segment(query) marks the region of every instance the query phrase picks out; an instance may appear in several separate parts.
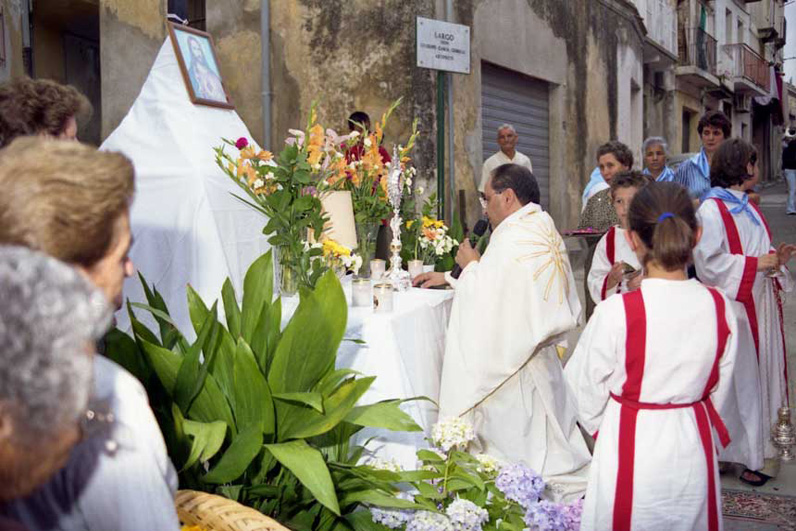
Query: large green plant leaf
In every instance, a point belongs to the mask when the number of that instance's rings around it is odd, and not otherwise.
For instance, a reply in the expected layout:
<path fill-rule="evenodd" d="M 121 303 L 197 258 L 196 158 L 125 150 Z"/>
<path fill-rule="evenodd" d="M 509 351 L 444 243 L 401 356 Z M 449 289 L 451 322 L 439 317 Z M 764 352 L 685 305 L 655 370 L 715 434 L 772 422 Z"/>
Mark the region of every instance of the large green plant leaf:
<path fill-rule="evenodd" d="M 253 334 L 251 347 L 260 366 L 264 374 L 268 374 L 272 360 L 281 336 L 281 299 L 277 298 L 273 303 L 264 305 L 256 328 Z"/>
<path fill-rule="evenodd" d="M 144 384 L 148 382 L 151 372 L 146 362 L 142 357 L 138 346 L 133 338 L 118 329 L 114 328 L 105 335 L 104 339 L 106 356 L 124 368 Z"/>
<path fill-rule="evenodd" d="M 223 421 L 236 433 L 237 432 L 230 408 L 213 375 L 208 375 L 202 388 L 190 408 L 187 417 L 204 422 Z M 183 358 L 174 352 L 148 342 L 139 338 L 142 347 L 151 365 L 169 396 L 173 395 L 179 369 Z"/>
<path fill-rule="evenodd" d="M 365 509 L 344 515 L 344 518 L 354 531 L 390 531 L 388 527 L 373 521 L 372 516 L 369 510 Z"/>
<path fill-rule="evenodd" d="M 407 509 L 422 509 L 423 507 L 412 501 L 398 498 L 393 494 L 373 489 L 368 489 L 349 493 L 340 500 L 340 505 L 344 506 L 356 503 L 364 503 L 388 508 Z"/>
<path fill-rule="evenodd" d="M 158 324 L 160 329 L 161 342 L 164 347 L 171 350 L 177 344 L 182 352 L 186 351 L 189 346 L 178 329 L 177 325 L 171 320 L 168 308 L 163 298 L 154 286 L 150 289 L 149 285 L 141 273 L 139 271 L 139 279 L 141 283 L 148 303 L 147 307 L 141 306 L 144 309 L 150 312 Z M 137 302 L 132 304 L 136 306 Z"/>
<path fill-rule="evenodd" d="M 333 272 L 329 271 L 319 281 L 314 292 L 302 290 L 299 306 L 283 333 L 275 353 L 268 376 L 269 383 L 274 393 L 311 391 L 316 383 L 329 371 L 333 369 L 337 351 L 345 330 L 347 315 L 347 305 L 341 285 Z"/>
<path fill-rule="evenodd" d="M 188 420 L 184 420 L 183 425 L 184 433 L 192 437 L 190 454 L 184 465 L 184 469 L 188 468 L 199 461 L 205 462 L 212 458 L 220 449 L 224 441 L 227 429 L 227 425 L 221 421 L 206 423 Z"/>
<path fill-rule="evenodd" d="M 284 466 L 292 472 L 298 479 L 313 495 L 317 500 L 335 514 L 340 516 L 340 511 L 337 498 L 331 476 L 321 453 L 308 445 L 306 441 L 300 440 L 286 443 L 272 444 L 265 445 L 266 449 Z"/>
<path fill-rule="evenodd" d="M 235 340 L 240 336 L 241 330 L 241 311 L 238 305 L 234 288 L 228 277 L 224 283 L 222 289 L 222 298 L 227 325 L 230 334 Z"/>
<path fill-rule="evenodd" d="M 332 429 L 342 421 L 354 407 L 359 398 L 365 393 L 376 377 L 369 377 L 356 380 L 350 380 L 344 383 L 330 396 L 323 400 L 324 415 L 306 406 L 298 406 L 283 402 L 277 402 L 277 424 L 278 440 L 283 441 L 291 439 L 308 438 L 323 434 Z"/>
<path fill-rule="evenodd" d="M 181 363 L 173 391 L 174 400 L 182 411 L 188 411 L 192 402 L 203 386 L 208 371 L 201 371 L 200 354 L 204 349 L 206 358 L 209 350 L 207 346 L 215 340 L 213 333 L 216 323 L 216 306 L 214 305 L 212 311 L 207 312 L 198 334 L 196 342 L 190 346 Z"/>
<path fill-rule="evenodd" d="M 248 344 L 252 344 L 253 336 L 264 306 L 270 304 L 273 297 L 273 260 L 272 251 L 270 251 L 259 258 L 251 265 L 246 274 L 244 280 L 241 320 L 241 334 Z"/>
<path fill-rule="evenodd" d="M 204 482 L 218 484 L 231 482 L 241 476 L 261 450 L 262 444 L 262 433 L 258 426 L 250 425 L 236 436 L 216 466 L 203 478 Z"/>
<path fill-rule="evenodd" d="M 238 427 L 241 431 L 253 425 L 259 428 L 261 432 L 271 435 L 274 431 L 275 416 L 273 400 L 268 385 L 255 360 L 253 352 L 241 337 L 238 341 L 234 362 L 235 392 L 235 414 Z"/>
<path fill-rule="evenodd" d="M 281 393 L 273 395 L 275 399 L 303 404 L 309 406 L 320 413 L 323 413 L 323 397 L 320 393 L 314 392 L 307 392 L 305 393 Z"/>
<path fill-rule="evenodd" d="M 345 420 L 350 423 L 362 426 L 369 427 L 383 428 L 394 431 L 408 431 L 413 432 L 422 431 L 422 428 L 406 413 L 400 409 L 401 400 L 391 400 L 369 405 L 359 406 L 354 408 L 346 415 Z"/>

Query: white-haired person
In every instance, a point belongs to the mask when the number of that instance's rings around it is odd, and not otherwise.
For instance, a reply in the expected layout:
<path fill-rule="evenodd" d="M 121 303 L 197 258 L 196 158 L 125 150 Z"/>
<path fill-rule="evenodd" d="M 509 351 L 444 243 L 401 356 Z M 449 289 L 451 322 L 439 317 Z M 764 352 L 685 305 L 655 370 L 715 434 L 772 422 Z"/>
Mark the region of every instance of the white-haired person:
<path fill-rule="evenodd" d="M 642 173 L 649 175 L 657 182 L 671 182 L 675 177 L 674 171 L 666 165 L 668 154 L 668 145 L 665 139 L 661 137 L 648 137 L 643 144 L 643 150 L 644 168 Z"/>
<path fill-rule="evenodd" d="M 27 495 L 51 478 L 66 463 L 72 449 L 81 437 L 81 422 L 85 420 L 92 379 L 93 345 L 106 331 L 111 319 L 111 310 L 101 292 L 74 268 L 46 255 L 21 247 L 0 246 L 0 348 L 0 501 L 6 501 Z M 5 521 L 0 515 L 0 529 L 13 529 L 16 524 Z"/>
<path fill-rule="evenodd" d="M 0 167 L 0 244 L 20 245 L 41 251 L 81 270 L 115 308 L 121 307 L 123 280 L 134 271 L 128 253 L 131 243 L 129 208 L 134 192 L 134 170 L 131 162 L 119 153 L 103 152 L 79 143 L 40 137 L 17 138 L 1 152 Z M 50 481 L 25 498 L 0 506 L 0 512 L 19 521 L 32 531 L 58 529 L 135 531 L 147 529 L 168 531 L 180 529 L 173 501 L 177 486 L 176 471 L 168 457 L 164 441 L 144 388 L 134 376 L 109 359 L 98 355 L 95 359 L 92 398 L 105 403 L 114 417 L 112 429 L 88 438 L 75 447 L 66 466 Z"/>
<path fill-rule="evenodd" d="M 482 176 L 479 187 L 479 192 L 483 194 L 487 182 L 490 176 L 495 169 L 504 164 L 516 164 L 525 167 L 533 174 L 532 159 L 516 150 L 516 148 L 519 138 L 515 128 L 510 124 L 503 124 L 497 128 L 497 140 L 500 150 L 485 160 L 482 169 Z"/>

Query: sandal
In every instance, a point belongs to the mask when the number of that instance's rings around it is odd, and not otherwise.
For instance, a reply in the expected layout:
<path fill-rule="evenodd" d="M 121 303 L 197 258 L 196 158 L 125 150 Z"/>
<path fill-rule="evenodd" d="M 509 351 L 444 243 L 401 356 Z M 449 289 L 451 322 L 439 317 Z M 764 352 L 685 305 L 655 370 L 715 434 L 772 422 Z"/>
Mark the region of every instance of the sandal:
<path fill-rule="evenodd" d="M 741 476 L 740 475 L 739 480 L 748 485 L 755 487 L 760 487 L 766 484 L 772 477 L 762 473 L 762 472 L 745 469 Z M 757 476 L 758 480 L 753 480 L 743 477 L 747 475 L 752 475 Z"/>

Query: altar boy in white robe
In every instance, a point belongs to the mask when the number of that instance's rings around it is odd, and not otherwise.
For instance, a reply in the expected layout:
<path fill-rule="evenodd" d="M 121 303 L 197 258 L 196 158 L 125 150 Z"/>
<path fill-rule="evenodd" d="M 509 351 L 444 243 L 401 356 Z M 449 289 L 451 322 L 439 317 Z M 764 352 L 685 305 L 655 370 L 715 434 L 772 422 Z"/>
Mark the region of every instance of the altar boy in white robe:
<path fill-rule="evenodd" d="M 541 210 L 538 184 L 529 169 L 507 163 L 493 170 L 484 190 L 485 210 L 493 229 L 489 246 L 482 257 L 466 241 L 461 245 L 456 261 L 463 270 L 457 281 L 448 276 L 456 291 L 447 335 L 439 404 L 441 417 L 460 416 L 472 422 L 477 436 L 476 449 L 505 461 L 525 463 L 542 475 L 549 485 L 545 497 L 555 500 L 575 501 L 585 490 L 590 456 L 575 419 L 576 411 L 566 388 L 556 346 L 563 343 L 565 333 L 577 326 L 581 308 L 565 247 L 551 217 Z"/>
<path fill-rule="evenodd" d="M 721 289 L 730 297 L 738 320 L 739 336 L 739 354 L 733 379 L 736 407 L 728 407 L 722 412 L 734 442 L 720 456 L 723 461 L 740 463 L 747 467 L 739 479 L 753 486 L 761 486 L 779 472 L 778 452 L 771 442 L 770 430 L 777 420 L 778 409 L 788 404 L 787 370 L 781 296 L 792 289 L 792 278 L 785 265 L 794 253 L 795 246 L 783 244 L 775 249 L 767 222 L 759 208 L 748 199 L 744 188 L 758 177 L 757 150 L 745 140 L 734 138 L 725 141 L 714 154 L 711 166 L 711 187 L 698 210 L 698 217 L 704 231 L 702 239 L 695 250 L 695 263 L 698 276 L 704 283 Z"/>
<path fill-rule="evenodd" d="M 639 290 L 610 297 L 598 305 L 565 369 L 567 380 L 576 397 L 581 425 L 597 438 L 581 522 L 581 530 L 689 531 L 694 530 L 719 531 L 722 525 L 721 498 L 716 447 L 728 445 L 728 433 L 717 411 L 730 393 L 737 345 L 737 325 L 731 304 L 720 291 L 687 278 L 686 268 L 700 233 L 689 192 L 675 183 L 652 183 L 637 193 L 629 209 L 630 241 L 646 271 Z"/>
<path fill-rule="evenodd" d="M 587 283 L 592 300 L 597 303 L 616 293 L 622 293 L 637 290 L 643 277 L 641 266 L 636 255 L 630 246 L 625 236 L 627 228 L 627 213 L 631 201 L 638 190 L 649 184 L 650 180 L 647 176 L 637 171 L 624 171 L 619 173 L 611 180 L 610 189 L 612 204 L 621 225 L 611 227 L 597 244 L 587 279 Z"/>

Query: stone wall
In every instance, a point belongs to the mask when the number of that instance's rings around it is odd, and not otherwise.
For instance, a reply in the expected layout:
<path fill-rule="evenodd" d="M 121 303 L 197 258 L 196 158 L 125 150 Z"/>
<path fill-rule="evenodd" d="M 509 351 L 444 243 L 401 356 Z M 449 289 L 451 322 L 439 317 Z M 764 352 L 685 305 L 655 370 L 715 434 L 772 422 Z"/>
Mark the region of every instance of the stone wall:
<path fill-rule="evenodd" d="M 102 138 L 106 137 L 116 128 L 127 113 L 138 95 L 166 35 L 166 0 L 100 0 L 100 25 L 102 96 Z"/>

